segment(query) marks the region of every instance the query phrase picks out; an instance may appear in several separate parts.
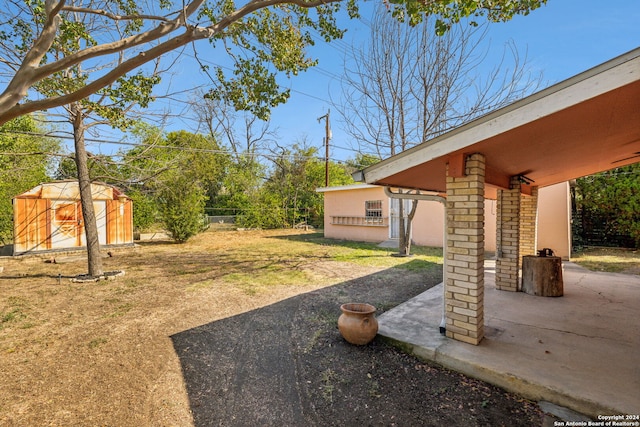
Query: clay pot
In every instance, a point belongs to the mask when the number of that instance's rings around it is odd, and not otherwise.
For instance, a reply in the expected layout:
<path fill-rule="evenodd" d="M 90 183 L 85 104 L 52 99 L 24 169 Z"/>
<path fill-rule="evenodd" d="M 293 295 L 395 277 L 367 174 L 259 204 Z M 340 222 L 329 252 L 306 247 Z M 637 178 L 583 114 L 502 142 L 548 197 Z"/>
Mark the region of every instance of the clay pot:
<path fill-rule="evenodd" d="M 338 320 L 338 327 L 341 334 L 346 341 L 352 344 L 359 345 L 365 345 L 372 341 L 376 336 L 378 329 L 378 322 L 374 315 L 376 308 L 370 304 L 362 303 L 350 303 L 341 305 L 341 309 L 342 313 Z"/>

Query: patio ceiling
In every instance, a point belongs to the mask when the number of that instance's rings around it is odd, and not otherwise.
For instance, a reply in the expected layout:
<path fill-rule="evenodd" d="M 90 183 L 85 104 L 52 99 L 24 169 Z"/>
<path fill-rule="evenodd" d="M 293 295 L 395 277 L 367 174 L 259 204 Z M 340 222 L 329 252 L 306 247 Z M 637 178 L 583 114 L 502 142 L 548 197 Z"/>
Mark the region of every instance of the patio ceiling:
<path fill-rule="evenodd" d="M 476 120 L 434 139 L 365 169 L 363 173 L 365 183 L 445 193 L 446 168 L 447 162 L 453 170 L 461 170 L 466 154 L 483 153 L 486 163 L 486 197 L 495 198 L 496 188 L 508 188 L 510 177 L 522 175 L 533 181 L 533 185 L 543 187 L 630 164 L 640 162 L 640 48 L 632 51 Z"/>

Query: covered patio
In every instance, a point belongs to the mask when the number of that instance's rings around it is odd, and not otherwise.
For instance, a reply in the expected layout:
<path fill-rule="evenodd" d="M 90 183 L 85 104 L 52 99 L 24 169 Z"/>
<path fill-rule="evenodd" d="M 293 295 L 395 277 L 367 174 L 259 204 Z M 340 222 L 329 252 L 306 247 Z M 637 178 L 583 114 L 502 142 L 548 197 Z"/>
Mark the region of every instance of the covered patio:
<path fill-rule="evenodd" d="M 537 254 L 537 189 L 640 161 L 640 52 L 639 48 L 361 171 L 360 177 L 365 183 L 437 193 L 446 197 L 446 237 L 443 284 L 380 316 L 380 334 L 408 345 L 418 355 L 537 400 L 545 400 L 596 418 L 600 415 L 638 414 L 640 381 L 637 352 L 640 347 L 640 278 L 633 276 L 591 273 L 568 262 L 563 262 L 564 296 L 552 298 L 521 293 L 522 256 Z M 497 199 L 496 260 L 484 260 L 484 198 Z M 440 325 L 445 327 L 446 336 L 440 335 Z"/>
<path fill-rule="evenodd" d="M 402 343 L 418 356 L 452 369 L 497 385 L 536 401 L 544 401 L 568 408 L 597 420 L 598 415 L 640 414 L 640 366 L 637 359 L 640 346 L 640 276 L 591 272 L 572 263 L 564 263 L 565 295 L 560 298 L 543 298 L 522 293 L 502 292 L 495 288 L 495 261 L 487 260 L 485 264 L 485 338 L 477 348 L 442 336 L 439 332 L 443 295 L 441 284 L 379 316 L 379 334 Z"/>
<path fill-rule="evenodd" d="M 444 302 L 447 337 L 478 346 L 491 332 L 486 327 L 485 301 L 489 292 L 508 293 L 521 291 L 520 274 L 522 256 L 537 254 L 537 195 L 540 188 L 640 161 L 640 47 L 598 66 L 370 167 L 361 172 L 362 181 L 370 184 L 432 192 L 446 196 L 446 224 L 447 238 L 444 274 Z M 497 232 L 494 288 L 485 292 L 484 244 L 484 198 L 497 199 Z M 552 307 L 556 304 L 551 298 L 538 297 L 537 304 L 526 305 L 522 310 L 538 310 L 539 306 Z M 508 311 L 510 302 L 502 301 L 497 309 Z M 594 316 L 602 314 L 596 306 Z M 513 293 L 515 299 L 523 296 Z"/>

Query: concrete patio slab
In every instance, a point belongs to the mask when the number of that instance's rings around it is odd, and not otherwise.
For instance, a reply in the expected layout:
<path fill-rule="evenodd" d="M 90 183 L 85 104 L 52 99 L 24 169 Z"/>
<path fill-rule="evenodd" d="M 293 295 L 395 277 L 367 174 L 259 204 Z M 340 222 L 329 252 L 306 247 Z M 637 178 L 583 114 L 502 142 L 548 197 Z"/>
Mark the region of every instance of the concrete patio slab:
<path fill-rule="evenodd" d="M 569 262 L 563 262 L 564 296 L 555 298 L 534 296 L 520 292 L 497 291 L 495 287 L 495 261 L 485 261 L 485 337 L 478 347 L 444 337 L 438 332 L 443 310 L 443 284 L 439 285 L 379 316 L 379 334 L 402 344 L 417 356 L 502 387 L 536 401 L 545 401 L 568 408 L 596 419 L 601 415 L 640 414 L 640 276 L 591 272 Z"/>

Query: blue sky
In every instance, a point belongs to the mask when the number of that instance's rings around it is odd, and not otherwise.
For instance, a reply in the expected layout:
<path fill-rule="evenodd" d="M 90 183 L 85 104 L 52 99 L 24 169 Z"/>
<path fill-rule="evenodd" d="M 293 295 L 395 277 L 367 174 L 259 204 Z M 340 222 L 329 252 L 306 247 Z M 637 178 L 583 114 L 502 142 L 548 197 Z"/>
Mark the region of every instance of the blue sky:
<path fill-rule="evenodd" d="M 491 48 L 501 53 L 506 43 L 513 42 L 521 54 L 526 53 L 530 68 L 544 72 L 544 81 L 553 84 L 568 78 L 640 46 L 640 0 L 548 0 L 548 4 L 526 16 L 518 16 L 506 23 L 490 24 L 487 40 L 491 43 Z M 288 103 L 274 109 L 272 113 L 272 128 L 277 128 L 281 145 L 289 145 L 304 138 L 312 145 L 322 148 L 324 133 L 324 122 L 319 123 L 317 118 L 326 114 L 331 107 L 330 99 L 341 95 L 340 78 L 343 72 L 344 51 L 354 42 L 359 44 L 368 37 L 368 28 L 365 23 L 370 19 L 370 12 L 363 10 L 363 20 L 343 20 L 341 25 L 348 30 L 343 40 L 328 43 L 319 40 L 309 53 L 320 61 L 317 67 L 281 83 L 291 89 L 291 97 Z M 189 86 L 205 81 L 203 76 L 198 77 L 198 67 L 191 61 L 181 61 L 172 68 L 173 78 L 163 77 L 163 81 L 172 80 L 172 89 Z M 351 146 L 349 138 L 340 127 L 337 111 L 333 110 L 331 115 L 333 136 L 330 155 L 332 159 L 342 160 L 355 157 L 355 152 L 345 149 Z M 184 129 L 195 131 L 193 120 L 177 117 L 166 124 L 166 130 Z M 170 109 L 173 114 L 180 114 L 185 105 L 179 102 L 169 103 L 165 100 L 156 102 L 154 107 L 158 109 Z M 207 59 L 220 64 L 222 59 L 212 57 Z M 107 151 L 104 144 L 99 151 Z M 187 56 L 192 55 L 192 50 L 187 50 Z"/>
<path fill-rule="evenodd" d="M 521 53 L 526 53 L 531 67 L 544 71 L 544 80 L 552 84 L 563 80 L 640 46 L 640 0 L 607 1 L 597 0 L 548 0 L 548 4 L 526 16 L 518 16 L 509 22 L 492 24 L 488 30 L 491 47 L 501 51 L 506 42 L 513 41 Z M 330 91 L 333 97 L 340 93 L 339 77 L 342 72 L 344 47 L 351 41 L 367 37 L 368 29 L 362 22 L 348 21 L 347 26 L 348 30 L 346 38 L 335 46 L 319 42 L 312 52 L 320 59 L 319 70 L 312 70 L 291 80 L 292 95 L 290 101 L 273 112 L 272 123 L 279 127 L 279 133 L 284 141 L 294 141 L 305 135 L 312 144 L 321 147 L 324 134 L 324 125 L 316 120 L 330 109 Z M 330 157 L 338 159 L 353 157 L 355 153 L 335 147 L 347 147 L 349 138 L 340 128 L 335 119 L 332 126 L 333 137 Z M 332 119 L 338 115 L 332 111 Z"/>

